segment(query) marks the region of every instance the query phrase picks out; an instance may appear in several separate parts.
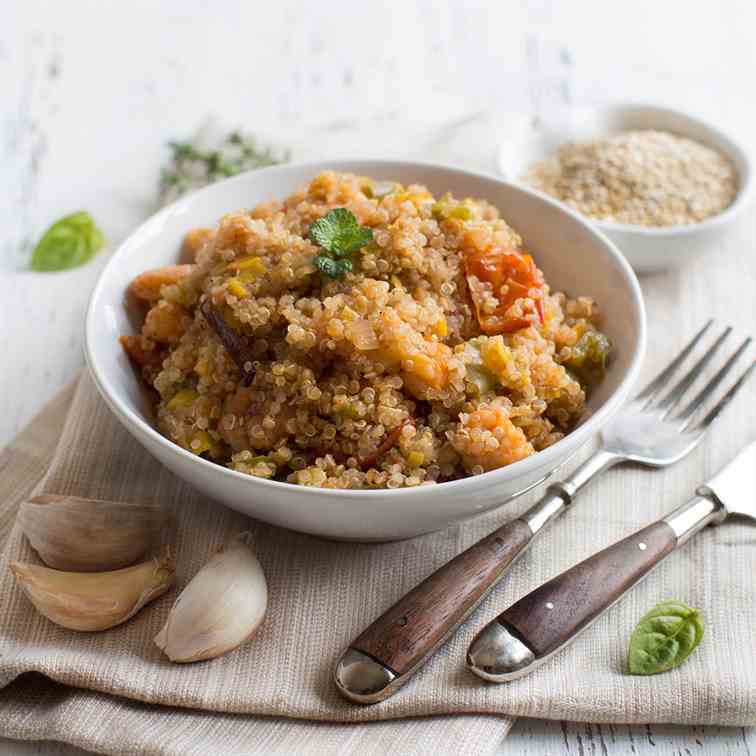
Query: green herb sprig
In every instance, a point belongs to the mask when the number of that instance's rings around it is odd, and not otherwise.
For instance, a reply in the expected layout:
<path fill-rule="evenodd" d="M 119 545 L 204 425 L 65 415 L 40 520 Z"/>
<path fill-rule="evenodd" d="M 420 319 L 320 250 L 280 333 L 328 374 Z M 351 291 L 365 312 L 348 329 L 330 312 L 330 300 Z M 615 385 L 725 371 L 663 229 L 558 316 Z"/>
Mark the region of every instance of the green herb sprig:
<path fill-rule="evenodd" d="M 360 226 L 354 214 L 346 208 L 335 208 L 310 225 L 309 239 L 321 247 L 322 251 L 314 258 L 314 264 L 321 273 L 333 279 L 339 278 L 353 269 L 353 254 L 373 240 L 372 229 Z"/>
<path fill-rule="evenodd" d="M 30 266 L 32 270 L 40 272 L 53 272 L 71 269 L 85 264 L 104 246 L 105 240 L 103 235 L 88 212 L 80 211 L 61 218 L 48 228 L 33 251 Z"/>
<path fill-rule="evenodd" d="M 234 130 L 219 143 L 216 149 L 206 149 L 189 142 L 173 141 L 168 144 L 171 151 L 171 159 L 169 165 L 161 172 L 161 194 L 170 201 L 191 190 L 196 189 L 221 179 L 236 175 L 244 171 L 271 166 L 288 160 L 288 153 L 278 155 L 271 149 L 259 146 L 253 138 Z"/>
<path fill-rule="evenodd" d="M 701 641 L 704 630 L 700 612 L 676 600 L 671 600 L 660 603 L 643 616 L 636 627 L 630 639 L 628 659 L 628 667 L 631 674 L 648 675 L 664 672 L 674 668 L 683 663 Z"/>

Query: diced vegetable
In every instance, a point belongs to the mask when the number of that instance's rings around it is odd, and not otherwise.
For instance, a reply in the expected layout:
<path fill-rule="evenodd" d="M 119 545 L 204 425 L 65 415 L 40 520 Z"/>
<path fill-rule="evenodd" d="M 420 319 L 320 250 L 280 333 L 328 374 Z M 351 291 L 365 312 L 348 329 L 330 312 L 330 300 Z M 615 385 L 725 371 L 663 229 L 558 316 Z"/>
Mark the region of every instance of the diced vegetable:
<path fill-rule="evenodd" d="M 247 256 L 234 261 L 230 263 L 226 266 L 229 270 L 249 272 L 258 275 L 263 275 L 266 271 L 266 267 L 264 261 L 258 256 Z"/>
<path fill-rule="evenodd" d="M 421 353 L 413 355 L 402 362 L 402 367 L 405 372 L 417 379 L 427 386 L 436 389 L 441 389 L 446 384 L 448 369 L 440 359 Z"/>
<path fill-rule="evenodd" d="M 374 199 L 380 199 L 391 194 L 396 190 L 397 186 L 395 183 L 387 181 L 373 181 L 375 182 L 365 184 L 362 188 L 363 193 L 369 198 Z"/>
<path fill-rule="evenodd" d="M 544 321 L 544 283 L 543 276 L 530 255 L 497 246 L 491 246 L 484 250 L 467 250 L 464 255 L 468 283 L 481 330 L 488 335 L 512 332 Z M 507 312 L 518 300 L 522 300 L 522 314 L 512 315 Z M 498 301 L 498 305 L 491 310 L 487 300 L 492 296 Z"/>
<path fill-rule="evenodd" d="M 373 453 L 359 458 L 357 463 L 362 470 L 367 470 L 375 466 L 379 459 L 396 445 L 400 437 L 403 425 L 400 425 L 387 433 L 383 441 Z"/>
<path fill-rule="evenodd" d="M 466 376 L 465 377 L 469 384 L 475 389 L 474 393 L 479 397 L 489 392 L 494 390 L 498 383 L 497 375 L 483 364 L 480 339 L 470 339 L 465 345 Z"/>
<path fill-rule="evenodd" d="M 218 450 L 218 444 L 210 435 L 207 431 L 201 430 L 193 435 L 188 445 L 188 451 L 194 454 L 199 455 L 209 451 L 212 455 Z"/>
<path fill-rule="evenodd" d="M 413 451 L 409 453 L 407 458 L 408 464 L 412 467 L 418 467 L 423 464 L 425 460 L 425 455 L 421 452 L 417 451 Z"/>
<path fill-rule="evenodd" d="M 442 200 L 432 205 L 431 210 L 433 216 L 438 222 L 449 219 L 456 219 L 464 221 L 472 220 L 473 214 L 471 208 L 463 204 L 456 204 L 446 200 Z"/>
<path fill-rule="evenodd" d="M 253 359 L 250 345 L 246 337 L 237 333 L 225 320 L 207 298 L 200 307 L 201 312 L 208 324 L 218 337 L 230 356 L 237 366 L 243 377 L 242 383 L 246 386 L 250 385 L 254 377 L 254 372 L 252 364 Z"/>
<path fill-rule="evenodd" d="M 505 345 L 501 334 L 490 338 L 482 344 L 481 349 L 482 360 L 485 367 L 495 374 L 499 375 L 507 370 L 512 359 L 510 349 Z"/>
<path fill-rule="evenodd" d="M 463 205 L 458 205 L 458 206 L 450 210 L 448 214 L 448 217 L 465 221 L 472 219 L 472 211 L 470 208 Z"/>
<path fill-rule="evenodd" d="M 360 416 L 355 405 L 351 402 L 346 402 L 340 406 L 336 412 L 343 418 L 348 419 L 356 419 Z"/>
<path fill-rule="evenodd" d="M 230 294 L 240 299 L 248 298 L 248 293 L 242 282 L 237 278 L 230 278 L 227 284 L 227 288 Z"/>
<path fill-rule="evenodd" d="M 345 331 L 346 336 L 349 341 L 353 343 L 356 348 L 361 351 L 368 351 L 376 349 L 381 345 L 371 325 L 368 321 L 362 318 L 359 318 L 348 322 Z"/>
<path fill-rule="evenodd" d="M 583 383 L 590 386 L 600 381 L 604 376 L 608 360 L 612 347 L 610 340 L 603 334 L 594 330 L 587 330 L 572 348 L 571 357 L 563 364 Z"/>
<path fill-rule="evenodd" d="M 425 191 L 403 191 L 396 193 L 395 198 L 398 202 L 404 202 L 408 201 L 412 203 L 416 206 L 431 201 L 433 198 L 429 192 Z"/>
<path fill-rule="evenodd" d="M 198 395 L 196 391 L 187 388 L 178 391 L 167 403 L 167 409 L 172 411 L 178 409 L 182 409 L 190 407 L 194 402 Z"/>

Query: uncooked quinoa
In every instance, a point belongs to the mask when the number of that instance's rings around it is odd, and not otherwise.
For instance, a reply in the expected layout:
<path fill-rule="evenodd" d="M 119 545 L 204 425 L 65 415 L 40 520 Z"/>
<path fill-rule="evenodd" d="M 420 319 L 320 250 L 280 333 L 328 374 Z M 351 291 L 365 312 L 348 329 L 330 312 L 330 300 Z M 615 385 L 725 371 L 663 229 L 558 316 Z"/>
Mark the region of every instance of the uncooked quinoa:
<path fill-rule="evenodd" d="M 121 343 L 155 393 L 157 423 L 162 433 L 184 449 L 246 474 L 298 484 L 335 488 L 394 488 L 442 482 L 499 468 L 530 456 L 563 438 L 585 412 L 586 391 L 602 378 L 611 345 L 598 328 L 599 313 L 592 299 L 552 292 L 517 233 L 486 200 L 431 195 L 423 186 L 381 181 L 327 171 L 287 198 L 223 216 L 215 229 L 192 229 L 184 247 L 192 262 L 146 272 L 130 283 L 130 294 L 146 306 L 141 334 L 121 337 Z"/>
<path fill-rule="evenodd" d="M 528 184 L 557 198 L 581 213 L 592 218 L 639 226 L 660 227 L 697 223 L 722 212 L 732 203 L 737 192 L 737 175 L 732 163 L 721 153 L 695 141 L 665 131 L 639 130 L 623 132 L 603 139 L 562 145 L 552 157 L 531 166 L 523 178 Z"/>

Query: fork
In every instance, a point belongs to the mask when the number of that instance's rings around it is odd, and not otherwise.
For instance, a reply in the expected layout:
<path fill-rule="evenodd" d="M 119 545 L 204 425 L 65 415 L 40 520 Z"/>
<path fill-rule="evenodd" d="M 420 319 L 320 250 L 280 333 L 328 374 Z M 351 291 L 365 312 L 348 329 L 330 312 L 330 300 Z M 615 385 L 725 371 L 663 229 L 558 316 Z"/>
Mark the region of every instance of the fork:
<path fill-rule="evenodd" d="M 508 522 L 445 564 L 397 602 L 367 628 L 351 643 L 338 662 L 334 676 L 335 684 L 343 696 L 356 703 L 369 704 L 384 700 L 398 691 L 468 617 L 539 533 L 573 503 L 577 495 L 597 475 L 622 462 L 632 462 L 658 468 L 669 466 L 681 460 L 698 445 L 709 427 L 746 381 L 756 363 L 752 364 L 704 417 L 694 424 L 698 409 L 722 382 L 752 341 L 746 338 L 706 385 L 682 410 L 675 412 L 678 405 L 733 330 L 728 326 L 699 360 L 666 392 L 679 368 L 700 343 L 713 324 L 710 320 L 659 375 L 609 423 L 603 432 L 599 449 L 567 478 L 550 486 L 543 497 L 520 517 Z M 516 667 L 534 660 L 504 659 Z M 509 644 L 505 652 L 517 651 L 516 644 Z M 475 667 L 475 659 L 468 658 L 468 664 Z"/>

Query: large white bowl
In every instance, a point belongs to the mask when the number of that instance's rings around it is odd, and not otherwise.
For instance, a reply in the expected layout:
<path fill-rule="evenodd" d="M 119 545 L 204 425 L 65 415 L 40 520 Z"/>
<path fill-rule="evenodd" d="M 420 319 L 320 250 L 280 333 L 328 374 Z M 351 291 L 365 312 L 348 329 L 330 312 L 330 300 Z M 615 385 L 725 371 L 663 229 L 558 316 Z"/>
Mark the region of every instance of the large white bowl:
<path fill-rule="evenodd" d="M 498 156 L 498 169 L 504 177 L 519 182 L 529 165 L 552 155 L 564 142 L 589 140 L 625 131 L 650 129 L 668 131 L 699 142 L 721 152 L 731 160 L 738 177 L 738 192 L 732 204 L 721 213 L 698 223 L 657 228 L 628 225 L 600 220 L 588 219 L 619 246 L 636 271 L 646 273 L 681 267 L 690 260 L 705 254 L 718 255 L 723 241 L 735 225 L 735 221 L 751 201 L 753 190 L 753 167 L 748 151 L 715 125 L 675 109 L 645 104 L 625 104 L 567 109 L 552 124 L 522 118 L 501 145 Z"/>
<path fill-rule="evenodd" d="M 263 521 L 320 536 L 367 541 L 405 538 L 439 529 L 499 506 L 546 478 L 603 425 L 627 397 L 639 369 L 645 345 L 645 316 L 641 292 L 632 270 L 613 244 L 588 224 L 553 201 L 492 177 L 429 163 L 369 160 L 341 160 L 281 166 L 247 173 L 196 192 L 157 213 L 132 234 L 113 255 L 94 289 L 86 320 L 86 358 L 101 395 L 126 428 L 164 465 L 210 498 Z M 326 168 L 412 183 L 424 183 L 437 195 L 449 190 L 460 196 L 485 198 L 500 208 L 504 217 L 521 233 L 553 288 L 593 296 L 605 311 L 605 329 L 616 346 L 616 356 L 602 384 L 589 401 L 590 415 L 558 444 L 508 467 L 482 475 L 437 485 L 395 490 L 356 491 L 309 488 L 247 476 L 192 455 L 162 436 L 151 424 L 141 388 L 119 344 L 118 335 L 133 332 L 124 307 L 124 292 L 130 280 L 142 271 L 175 262 L 184 232 L 193 227 L 213 225 L 223 213 L 285 196 Z"/>

